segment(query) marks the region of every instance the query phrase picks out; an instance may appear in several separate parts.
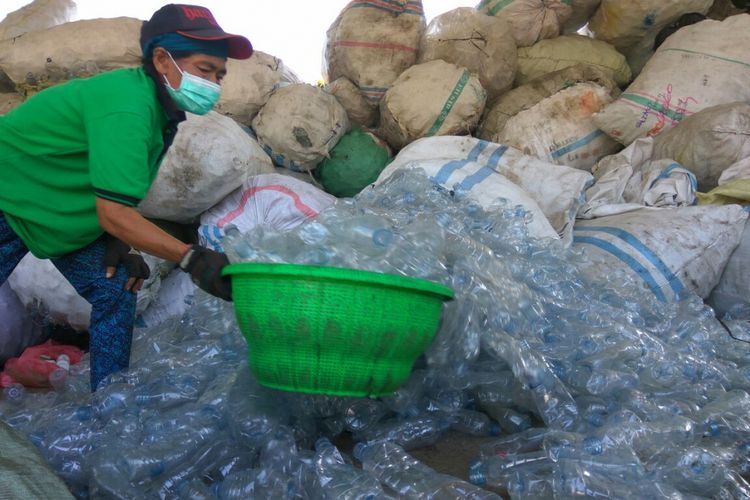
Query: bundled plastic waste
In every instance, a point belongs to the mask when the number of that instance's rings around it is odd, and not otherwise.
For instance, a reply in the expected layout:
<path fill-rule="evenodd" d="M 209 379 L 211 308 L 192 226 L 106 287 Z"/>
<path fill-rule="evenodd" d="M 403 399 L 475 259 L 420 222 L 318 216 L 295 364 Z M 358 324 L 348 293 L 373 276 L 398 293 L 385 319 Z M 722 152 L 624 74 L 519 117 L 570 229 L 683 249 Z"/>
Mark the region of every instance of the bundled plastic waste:
<path fill-rule="evenodd" d="M 136 332 L 130 370 L 110 376 L 103 387 L 90 396 L 85 361 L 75 366 L 57 392 L 25 394 L 0 402 L 1 419 L 26 434 L 79 498 L 383 498 L 496 498 L 481 486 L 506 489 L 512 498 L 591 496 L 603 498 L 738 498 L 750 496 L 750 485 L 741 477 L 750 468 L 750 348 L 750 333 L 737 324 L 731 335 L 695 295 L 664 304 L 614 269 L 608 277 L 591 270 L 585 255 L 554 241 L 528 238 L 525 211 L 501 203 L 483 210 L 457 190 L 437 188 L 419 171 L 405 170 L 350 200 L 343 200 L 286 234 L 257 229 L 245 235 L 229 236 L 225 245 L 233 259 L 349 266 L 432 279 L 453 287 L 457 298 L 446 307 L 436 339 L 403 388 L 380 400 L 304 395 L 261 388 L 247 368 L 247 346 L 238 330 L 231 305 L 197 292 L 194 305 L 182 318 Z M 450 429 L 488 437 L 470 473 L 472 484 L 433 471 L 404 451 L 436 442 Z M 349 431 L 358 443 L 354 455 L 364 468 L 355 468 L 336 438 Z"/>

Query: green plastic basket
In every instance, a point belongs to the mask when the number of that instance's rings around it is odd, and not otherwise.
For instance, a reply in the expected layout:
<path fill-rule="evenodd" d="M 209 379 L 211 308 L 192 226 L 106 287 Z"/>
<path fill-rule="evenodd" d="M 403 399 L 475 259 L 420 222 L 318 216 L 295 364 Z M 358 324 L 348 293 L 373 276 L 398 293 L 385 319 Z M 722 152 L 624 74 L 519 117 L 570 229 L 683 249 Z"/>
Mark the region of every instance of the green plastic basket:
<path fill-rule="evenodd" d="M 417 357 L 429 346 L 438 327 L 443 302 L 454 297 L 451 289 L 429 281 L 379 273 L 339 268 L 285 264 L 241 263 L 227 266 L 222 274 L 232 276 L 233 301 L 239 325 L 248 342 L 250 368 L 260 383 L 269 387 L 290 391 L 345 396 L 378 396 L 391 393 L 405 382 Z"/>

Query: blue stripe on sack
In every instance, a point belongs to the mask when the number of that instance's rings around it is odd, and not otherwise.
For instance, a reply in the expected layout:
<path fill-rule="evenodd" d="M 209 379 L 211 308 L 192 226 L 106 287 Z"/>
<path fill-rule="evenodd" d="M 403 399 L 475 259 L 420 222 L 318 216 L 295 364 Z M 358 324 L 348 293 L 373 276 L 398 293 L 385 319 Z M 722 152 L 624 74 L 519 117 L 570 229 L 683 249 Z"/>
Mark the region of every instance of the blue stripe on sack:
<path fill-rule="evenodd" d="M 505 145 L 501 145 L 493 152 L 487 163 L 488 168 L 497 169 L 498 166 L 501 159 L 507 151 L 509 147 Z"/>
<path fill-rule="evenodd" d="M 557 159 L 561 157 L 570 152 L 585 146 L 592 142 L 597 138 L 603 135 L 605 133 L 601 130 L 598 129 L 586 136 L 578 140 L 551 153 L 552 158 Z"/>
<path fill-rule="evenodd" d="M 574 236 L 573 240 L 574 244 L 588 244 L 599 248 L 611 254 L 626 264 L 643 279 L 659 301 L 663 302 L 667 302 L 666 298 L 653 277 L 646 268 L 641 265 L 638 261 L 628 254 L 610 243 L 602 239 L 586 236 Z"/>
<path fill-rule="evenodd" d="M 460 184 L 461 188 L 467 190 L 471 190 L 475 186 L 483 181 L 492 175 L 497 173 L 496 171 L 488 167 L 482 166 L 478 171 L 471 175 L 466 177 Z"/>
<path fill-rule="evenodd" d="M 432 181 L 439 184 L 443 184 L 446 183 L 453 173 L 462 168 L 472 161 L 476 161 L 481 153 L 489 144 L 487 141 L 479 141 L 469 154 L 466 160 L 453 160 L 443 165 L 435 176 L 431 177 Z"/>
<path fill-rule="evenodd" d="M 681 165 L 677 163 L 672 163 L 660 173 L 656 180 L 669 178 L 672 172 L 676 169 L 683 169 L 687 174 L 690 181 L 691 187 L 693 191 L 697 191 L 697 179 L 695 175 L 690 171 Z"/>
<path fill-rule="evenodd" d="M 214 226 L 214 234 L 215 240 L 216 250 L 221 251 L 223 251 L 223 247 L 222 243 L 221 243 L 224 237 L 224 234 L 222 230 L 218 226 Z"/>
<path fill-rule="evenodd" d="M 574 229 L 577 231 L 589 231 L 602 232 L 616 237 L 627 243 L 637 251 L 657 269 L 662 275 L 676 294 L 682 293 L 685 287 L 681 281 L 657 255 L 635 236 L 628 232 L 618 228 L 602 226 L 580 226 Z"/>

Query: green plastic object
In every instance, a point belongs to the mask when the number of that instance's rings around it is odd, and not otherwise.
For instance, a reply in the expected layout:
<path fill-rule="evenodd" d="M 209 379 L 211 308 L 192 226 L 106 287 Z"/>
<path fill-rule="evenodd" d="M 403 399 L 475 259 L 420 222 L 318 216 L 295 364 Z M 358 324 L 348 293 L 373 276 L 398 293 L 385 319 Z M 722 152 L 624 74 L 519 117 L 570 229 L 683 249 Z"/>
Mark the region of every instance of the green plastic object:
<path fill-rule="evenodd" d="M 355 128 L 343 136 L 337 144 L 330 152 L 330 157 L 323 160 L 315 171 L 318 179 L 325 191 L 337 197 L 353 197 L 363 189 L 377 180 L 379 175 L 391 160 L 390 150 L 386 144 L 375 136 L 359 128 Z"/>
<path fill-rule="evenodd" d="M 249 347 L 249 366 L 259 383 L 268 387 L 289 391 L 340 396 L 379 396 L 392 393 L 408 379 L 415 359 L 430 345 L 439 324 L 443 302 L 454 298 L 451 288 L 425 280 L 350 269 L 290 264 L 240 263 L 227 266 L 222 273 L 231 276 L 234 306 L 238 322 Z"/>

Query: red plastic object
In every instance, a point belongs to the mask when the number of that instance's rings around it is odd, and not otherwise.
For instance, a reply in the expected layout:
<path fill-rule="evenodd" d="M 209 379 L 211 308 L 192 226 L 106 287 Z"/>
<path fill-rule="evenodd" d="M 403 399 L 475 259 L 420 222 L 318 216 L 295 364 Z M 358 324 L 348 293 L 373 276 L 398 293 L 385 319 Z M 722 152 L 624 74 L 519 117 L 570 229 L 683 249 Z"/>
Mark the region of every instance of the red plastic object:
<path fill-rule="evenodd" d="M 50 387 L 49 375 L 59 367 L 55 362 L 60 355 L 65 354 L 69 357 L 71 365 L 79 363 L 84 354 L 82 350 L 74 346 L 64 345 L 49 340 L 41 345 L 28 347 L 18 358 L 12 358 L 6 361 L 4 370 L 0 375 L 0 386 L 6 387 L 14 383 L 20 383 L 27 387 Z"/>

